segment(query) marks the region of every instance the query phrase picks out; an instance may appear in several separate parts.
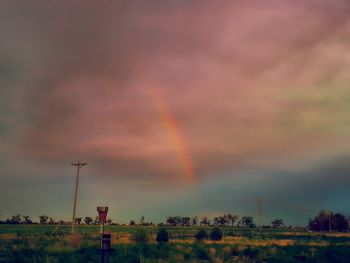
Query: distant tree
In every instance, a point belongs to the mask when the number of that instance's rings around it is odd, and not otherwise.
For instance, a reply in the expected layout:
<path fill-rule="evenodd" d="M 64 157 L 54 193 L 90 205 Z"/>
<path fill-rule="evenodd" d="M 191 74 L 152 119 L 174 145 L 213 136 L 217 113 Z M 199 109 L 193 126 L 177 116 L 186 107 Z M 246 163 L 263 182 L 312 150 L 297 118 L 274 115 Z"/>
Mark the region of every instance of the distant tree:
<path fill-rule="evenodd" d="M 347 231 L 349 228 L 348 220 L 345 217 L 345 216 L 339 213 L 337 213 L 333 216 L 332 221 L 332 229 L 338 231 Z"/>
<path fill-rule="evenodd" d="M 166 221 L 167 224 L 169 225 L 176 226 L 176 222 L 177 223 L 175 219 L 175 217 L 169 216 Z"/>
<path fill-rule="evenodd" d="M 157 234 L 156 241 L 159 243 L 167 243 L 169 241 L 169 237 L 168 232 L 164 229 L 163 228 L 159 230 Z"/>
<path fill-rule="evenodd" d="M 180 222 L 182 226 L 190 226 L 191 218 L 189 217 L 181 217 L 181 218 Z"/>
<path fill-rule="evenodd" d="M 39 215 L 39 220 L 40 224 L 46 224 L 49 217 L 45 215 L 41 215 L 40 217 Z"/>
<path fill-rule="evenodd" d="M 174 216 L 169 216 L 166 221 L 166 222 L 168 225 L 177 226 L 184 225 L 185 222 L 187 225 L 187 221 L 185 220 L 189 220 L 188 223 L 189 225 L 190 218 L 186 217 Z"/>
<path fill-rule="evenodd" d="M 229 214 L 225 215 L 227 219 L 228 224 L 230 224 L 231 228 L 238 219 L 240 217 L 237 215 L 232 214 Z"/>
<path fill-rule="evenodd" d="M 8 218 L 7 223 L 12 224 L 20 224 L 21 222 L 21 216 L 20 214 L 16 214 L 16 215 L 11 216 L 11 219 L 9 219 Z"/>
<path fill-rule="evenodd" d="M 206 226 L 210 226 L 210 221 L 207 217 L 203 217 L 200 223 L 200 225 Z"/>
<path fill-rule="evenodd" d="M 174 217 L 175 225 L 178 226 L 182 225 L 182 217 L 178 216 L 176 216 Z"/>
<path fill-rule="evenodd" d="M 75 223 L 79 225 L 81 224 L 82 218 L 80 217 L 76 217 L 75 219 Z"/>
<path fill-rule="evenodd" d="M 196 217 L 193 217 L 192 220 L 192 226 L 197 226 L 198 219 L 197 215 Z"/>
<path fill-rule="evenodd" d="M 223 227 L 227 225 L 228 221 L 226 215 L 222 216 L 219 216 L 214 218 L 214 224 L 215 226 L 219 226 Z"/>
<path fill-rule="evenodd" d="M 243 216 L 240 221 L 239 224 L 243 226 L 244 227 L 252 228 L 256 227 L 253 221 L 253 217 L 249 216 Z"/>
<path fill-rule="evenodd" d="M 313 218 L 315 219 L 309 219 L 309 228 L 313 231 L 328 231 L 332 230 L 341 231 L 345 231 L 349 228 L 348 223 L 344 215 L 343 215 L 339 213 L 334 214 L 331 212 L 327 212 L 322 210 Z"/>
<path fill-rule="evenodd" d="M 55 222 L 53 218 L 51 217 L 50 216 L 48 224 L 52 225 L 56 223 Z"/>
<path fill-rule="evenodd" d="M 99 218 L 100 217 L 96 216 L 94 221 L 93 224 L 95 225 L 99 225 Z"/>
<path fill-rule="evenodd" d="M 130 219 L 129 226 L 136 226 L 136 225 L 135 221 L 131 220 Z"/>
<path fill-rule="evenodd" d="M 271 223 L 272 227 L 275 228 L 279 228 L 284 226 L 283 220 L 281 219 L 274 219 Z"/>
<path fill-rule="evenodd" d="M 86 216 L 84 219 L 85 224 L 90 225 L 93 223 L 93 218 L 89 216 Z"/>
<path fill-rule="evenodd" d="M 204 230 L 199 230 L 196 235 L 196 240 L 199 241 L 207 240 L 208 239 L 208 235 L 206 231 Z"/>
<path fill-rule="evenodd" d="M 214 227 L 211 232 L 210 234 L 210 238 L 211 240 L 218 241 L 222 239 L 223 235 L 222 230 L 221 232 L 220 228 L 216 227 Z"/>
<path fill-rule="evenodd" d="M 113 223 L 111 218 L 110 218 L 106 221 L 107 225 L 112 225 L 112 223 Z"/>
<path fill-rule="evenodd" d="M 30 216 L 23 216 L 24 222 L 26 224 L 33 224 L 33 222 L 30 218 Z"/>
<path fill-rule="evenodd" d="M 219 217 L 214 217 L 213 221 L 213 225 L 215 226 L 219 226 L 220 224 L 220 222 Z"/>
<path fill-rule="evenodd" d="M 313 218 L 315 219 L 309 219 L 309 228 L 313 231 L 329 231 L 331 226 L 331 220 L 330 220 L 332 216 L 331 213 L 322 210 Z"/>
<path fill-rule="evenodd" d="M 140 225 L 142 226 L 144 223 L 145 217 L 143 215 L 140 220 Z"/>

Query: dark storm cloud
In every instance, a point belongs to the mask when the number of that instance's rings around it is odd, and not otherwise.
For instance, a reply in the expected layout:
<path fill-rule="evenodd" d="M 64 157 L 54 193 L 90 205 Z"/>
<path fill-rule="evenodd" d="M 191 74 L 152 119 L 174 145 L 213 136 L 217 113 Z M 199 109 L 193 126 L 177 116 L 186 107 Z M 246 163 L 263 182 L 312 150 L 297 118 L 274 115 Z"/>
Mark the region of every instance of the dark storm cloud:
<path fill-rule="evenodd" d="M 128 1 L 14 1 L 0 2 L 0 154 L 4 155 L 1 165 L 3 175 L 27 178 L 50 173 L 48 166 L 55 167 L 79 158 L 89 162 L 89 169 L 101 178 L 109 174 L 112 178 L 166 183 L 184 179 L 174 146 L 148 93 L 150 87 L 158 90 L 184 141 L 199 184 L 206 179 L 215 177 L 218 181 L 228 170 L 237 178 L 245 177 L 238 172 L 245 169 L 260 170 L 267 179 L 269 172 L 285 168 L 299 158 L 306 162 L 349 153 L 350 143 L 347 135 L 350 130 L 348 75 L 350 65 L 348 56 L 350 25 L 349 13 L 350 5 L 347 0 L 277 1 Z M 278 185 L 287 193 L 284 197 L 297 205 L 305 200 L 315 200 L 322 188 L 328 198 L 348 180 L 344 177 L 330 178 L 331 171 L 325 166 L 319 170 L 322 182 L 316 181 L 314 192 L 309 187 L 316 171 L 302 171 L 303 175 L 286 170 L 285 176 L 290 184 L 286 185 L 272 172 L 271 186 Z M 218 199 L 208 200 L 208 208 L 216 207 Z M 342 162 L 335 162 L 330 166 L 345 169 Z M 29 165 L 28 169 L 14 165 L 18 163 Z M 300 197 L 292 195 L 298 188 Z M 278 199 L 278 191 L 270 199 Z M 266 195 L 272 189 L 266 186 Z M 333 183 L 332 189 L 324 189 Z M 276 210 L 281 207 L 275 202 Z M 215 195 L 219 190 L 212 189 Z"/>

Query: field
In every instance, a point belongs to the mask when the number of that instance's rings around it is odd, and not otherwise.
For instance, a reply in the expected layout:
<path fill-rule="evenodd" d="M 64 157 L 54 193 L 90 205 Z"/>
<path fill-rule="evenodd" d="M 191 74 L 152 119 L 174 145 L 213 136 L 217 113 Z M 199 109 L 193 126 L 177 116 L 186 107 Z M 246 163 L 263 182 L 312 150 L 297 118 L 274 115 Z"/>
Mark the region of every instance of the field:
<path fill-rule="evenodd" d="M 105 231 L 112 233 L 112 245 L 111 262 L 256 262 L 350 262 L 350 233 L 330 233 L 308 232 L 303 230 L 283 229 L 248 229 L 233 227 L 221 228 L 224 237 L 219 241 L 205 240 L 197 243 L 195 236 L 199 229 L 205 229 L 209 234 L 212 227 L 165 227 L 169 235 L 169 242 L 162 244 L 156 243 L 156 237 L 159 227 L 117 226 L 106 226 Z M 77 227 L 78 234 L 74 236 L 70 235 L 70 226 L 61 226 L 56 234 L 51 235 L 56 226 L 48 225 L 0 225 L 0 262 L 99 262 L 98 248 L 99 244 L 99 227 L 82 225 Z M 141 231 L 146 234 L 148 238 L 147 242 L 134 242 L 134 236 Z"/>

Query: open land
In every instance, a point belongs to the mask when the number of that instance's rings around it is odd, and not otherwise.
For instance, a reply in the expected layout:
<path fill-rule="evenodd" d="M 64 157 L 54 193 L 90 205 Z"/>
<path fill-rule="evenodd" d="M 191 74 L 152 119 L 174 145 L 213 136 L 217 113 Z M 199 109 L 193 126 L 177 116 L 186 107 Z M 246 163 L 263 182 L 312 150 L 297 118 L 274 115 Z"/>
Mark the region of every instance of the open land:
<path fill-rule="evenodd" d="M 110 256 L 112 262 L 350 262 L 350 233 L 324 232 L 309 232 L 302 229 L 252 229 L 233 227 L 227 227 L 221 228 L 224 237 L 218 241 L 209 240 L 196 241 L 195 234 L 202 228 L 209 234 L 213 227 L 164 227 L 169 235 L 169 243 L 159 243 L 155 240 L 160 227 L 120 226 L 106 226 L 105 231 L 112 234 L 111 244 L 113 251 Z M 99 262 L 99 226 L 89 226 L 85 225 L 77 226 L 77 232 L 74 236 L 70 232 L 70 226 L 61 226 L 54 235 L 55 225 L 0 225 L 0 262 Z M 138 241 L 134 239 L 140 231 L 147 234 L 146 240 Z"/>

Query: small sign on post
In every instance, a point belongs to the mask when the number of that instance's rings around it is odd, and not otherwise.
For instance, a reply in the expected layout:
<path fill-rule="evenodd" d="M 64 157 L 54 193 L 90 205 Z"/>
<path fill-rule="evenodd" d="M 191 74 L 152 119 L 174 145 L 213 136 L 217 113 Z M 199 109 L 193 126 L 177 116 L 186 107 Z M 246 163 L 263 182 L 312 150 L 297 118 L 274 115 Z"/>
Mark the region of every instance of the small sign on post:
<path fill-rule="evenodd" d="M 107 215 L 109 208 L 105 206 L 96 207 L 99 214 L 100 232 L 100 239 L 101 237 L 100 243 L 101 263 L 109 263 L 109 254 L 112 250 L 110 248 L 111 234 L 105 234 L 104 231 L 104 224 L 106 223 L 107 219 Z"/>
<path fill-rule="evenodd" d="M 100 224 L 102 224 L 106 223 L 107 215 L 109 208 L 110 207 L 104 207 L 100 206 L 102 207 L 97 207 L 97 210 L 99 214 L 99 220 Z"/>

